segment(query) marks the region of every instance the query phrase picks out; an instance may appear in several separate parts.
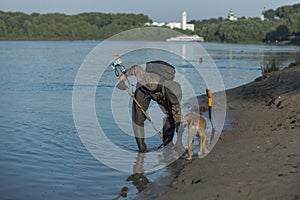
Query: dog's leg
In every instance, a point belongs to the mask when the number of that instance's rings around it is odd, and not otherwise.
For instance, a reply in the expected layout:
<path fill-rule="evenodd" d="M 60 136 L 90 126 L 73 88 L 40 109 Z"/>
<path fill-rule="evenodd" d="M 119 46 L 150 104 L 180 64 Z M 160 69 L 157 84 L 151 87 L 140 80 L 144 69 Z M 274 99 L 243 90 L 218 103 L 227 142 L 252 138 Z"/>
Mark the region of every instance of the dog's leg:
<path fill-rule="evenodd" d="M 204 152 L 204 154 L 210 153 L 209 152 L 206 145 L 206 137 L 207 137 L 205 132 L 204 131 L 203 137 L 203 141 L 202 141 Z"/>
<path fill-rule="evenodd" d="M 209 152 L 206 146 L 206 133 L 203 131 L 199 131 L 198 133 L 200 137 L 199 140 L 199 144 L 198 155 L 199 159 L 202 153 L 202 150 L 204 150 L 204 154 L 207 154 Z"/>
<path fill-rule="evenodd" d="M 197 136 L 199 137 L 199 141 L 198 154 L 199 159 L 201 155 L 202 154 L 203 144 L 203 136 L 205 132 L 203 131 L 199 128 L 200 126 L 199 124 L 197 130 Z"/>
<path fill-rule="evenodd" d="M 186 159 L 191 160 L 192 159 L 193 149 L 193 144 L 194 140 L 192 139 L 193 140 L 189 141 L 189 142 L 188 146 L 189 144 L 188 149 L 188 158 Z"/>
<path fill-rule="evenodd" d="M 192 158 L 193 150 L 194 136 L 193 131 L 191 127 L 189 127 L 188 134 L 188 158 L 186 159 L 191 160 Z"/>
<path fill-rule="evenodd" d="M 199 142 L 198 155 L 199 159 L 202 153 L 202 148 L 203 140 L 203 136 L 199 136 Z"/>

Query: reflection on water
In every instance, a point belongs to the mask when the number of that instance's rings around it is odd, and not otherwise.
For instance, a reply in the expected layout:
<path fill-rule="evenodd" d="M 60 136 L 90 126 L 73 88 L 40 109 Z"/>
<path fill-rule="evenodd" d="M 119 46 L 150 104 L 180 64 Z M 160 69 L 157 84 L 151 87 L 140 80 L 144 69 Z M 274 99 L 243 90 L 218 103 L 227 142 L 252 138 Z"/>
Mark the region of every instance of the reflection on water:
<path fill-rule="evenodd" d="M 128 177 L 126 181 L 131 182 L 135 186 L 139 193 L 144 190 L 147 186 L 149 182 L 149 181 L 145 175 L 144 174 L 144 166 L 143 168 L 144 162 L 144 158 L 145 154 L 143 153 L 138 153 L 136 159 L 136 161 L 133 167 L 133 174 Z"/>
<path fill-rule="evenodd" d="M 145 190 L 149 185 L 151 182 L 148 177 L 152 177 L 153 176 L 157 178 L 159 173 L 155 174 L 157 173 L 151 174 L 145 173 L 144 165 L 145 157 L 147 153 L 137 153 L 136 160 L 134 163 L 133 167 L 133 171 L 131 175 L 126 179 L 126 182 L 131 183 L 136 189 L 138 194 Z M 183 154 L 185 150 L 178 146 L 180 143 L 176 142 L 176 144 L 171 144 L 164 148 L 164 151 L 161 150 L 162 154 L 160 154 L 159 161 L 160 162 L 170 163 L 169 162 L 168 160 L 173 160 Z M 118 196 L 113 199 L 117 199 L 121 197 L 126 197 L 127 195 L 127 191 L 126 186 L 123 186 Z M 167 182 L 171 181 L 171 179 L 170 178 Z M 165 172 L 163 172 L 167 174 L 169 173 Z M 172 175 L 168 174 L 170 175 L 168 176 L 174 176 Z"/>

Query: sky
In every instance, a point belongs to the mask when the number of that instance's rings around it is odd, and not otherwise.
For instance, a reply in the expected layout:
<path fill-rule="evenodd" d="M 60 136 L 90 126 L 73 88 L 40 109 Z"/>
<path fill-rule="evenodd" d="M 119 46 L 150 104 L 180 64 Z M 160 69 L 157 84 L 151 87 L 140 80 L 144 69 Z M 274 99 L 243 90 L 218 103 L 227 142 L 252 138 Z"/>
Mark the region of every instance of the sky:
<path fill-rule="evenodd" d="M 138 14 L 141 13 L 150 17 L 153 21 L 162 22 L 172 22 L 181 21 L 181 15 L 183 11 L 187 12 L 188 21 L 195 19 L 197 20 L 222 17 L 226 18 L 231 7 L 237 16 L 238 17 L 259 17 L 264 7 L 268 9 L 275 9 L 278 7 L 285 5 L 290 5 L 300 3 L 300 0 L 222 0 L 0 0 L 0 10 L 5 11 L 18 11 L 27 13 L 31 13 L 35 12 L 40 13 L 56 13 L 75 14 L 85 12 L 123 13 L 134 13 Z"/>

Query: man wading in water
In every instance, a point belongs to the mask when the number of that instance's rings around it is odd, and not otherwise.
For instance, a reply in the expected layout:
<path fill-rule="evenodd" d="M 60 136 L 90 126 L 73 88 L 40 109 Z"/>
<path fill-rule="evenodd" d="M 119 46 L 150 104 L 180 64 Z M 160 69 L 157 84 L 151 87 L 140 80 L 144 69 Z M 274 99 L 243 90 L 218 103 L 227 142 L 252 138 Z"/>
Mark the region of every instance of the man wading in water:
<path fill-rule="evenodd" d="M 183 147 L 181 142 L 182 130 L 181 124 L 182 118 L 181 108 L 180 103 L 182 96 L 181 86 L 174 80 L 175 74 L 175 68 L 167 62 L 161 61 L 152 61 L 146 63 L 146 69 L 144 70 L 141 66 L 135 65 L 126 70 L 120 77 L 120 81 L 117 87 L 123 91 L 125 88 L 124 80 L 125 82 L 129 76 L 135 76 L 137 80 L 136 90 L 134 96 L 145 112 L 148 108 L 151 100 L 156 101 L 164 114 L 165 114 L 163 129 L 163 145 L 165 146 L 171 142 L 173 138 L 176 129 L 177 135 L 177 140 L 176 145 Z M 139 150 L 139 152 L 147 152 L 147 147 L 144 141 L 145 134 L 144 133 L 144 122 L 146 117 L 142 111 L 137 105 L 136 102 L 133 102 L 132 109 L 132 124 L 134 133 Z"/>

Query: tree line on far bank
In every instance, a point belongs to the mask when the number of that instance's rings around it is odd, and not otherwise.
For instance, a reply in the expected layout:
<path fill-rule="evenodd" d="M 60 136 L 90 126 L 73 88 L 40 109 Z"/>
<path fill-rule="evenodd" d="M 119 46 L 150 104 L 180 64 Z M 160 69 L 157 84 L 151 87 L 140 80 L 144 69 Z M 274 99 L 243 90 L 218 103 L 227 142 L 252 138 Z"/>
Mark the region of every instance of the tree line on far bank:
<path fill-rule="evenodd" d="M 235 21 L 230 21 L 227 19 L 219 18 L 215 18 L 204 20 L 193 20 L 189 22 L 195 24 L 195 32 L 200 35 L 204 37 L 207 41 L 211 41 L 233 43 L 259 43 L 263 42 L 268 43 L 289 43 L 300 44 L 300 4 L 295 4 L 293 5 L 279 7 L 276 10 L 270 9 L 263 12 L 265 19 L 263 22 L 260 18 L 248 18 L 242 17 Z"/>
<path fill-rule="evenodd" d="M 94 12 L 88 13 L 83 13 L 75 15 L 67 15 L 58 13 L 46 14 L 41 14 L 37 13 L 27 14 L 20 12 L 6 12 L 0 11 L 0 40 L 103 40 L 123 31 L 135 28 L 144 27 L 146 22 L 152 21 L 148 16 L 141 14 L 110 14 Z M 237 43 L 287 43 L 300 44 L 300 4 L 294 4 L 294 5 L 280 7 L 275 10 L 271 9 L 264 11 L 265 20 L 263 21 L 259 18 L 248 18 L 242 17 L 235 21 L 230 21 L 221 17 L 202 20 L 193 20 L 189 22 L 195 24 L 195 32 L 179 30 L 178 31 L 189 34 L 197 34 L 204 37 L 206 41 L 216 42 Z"/>
<path fill-rule="evenodd" d="M 0 40 L 102 40 L 126 30 L 143 26 L 147 22 L 151 21 L 148 16 L 141 14 L 108 14 L 95 12 L 87 13 L 83 13 L 75 15 L 67 15 L 59 13 L 43 14 L 36 13 L 28 14 L 20 12 L 6 12 L 0 11 Z"/>

